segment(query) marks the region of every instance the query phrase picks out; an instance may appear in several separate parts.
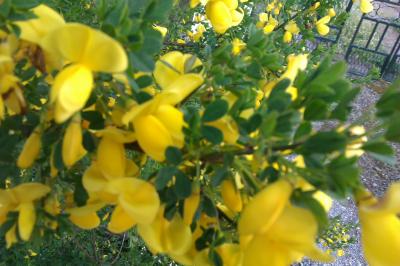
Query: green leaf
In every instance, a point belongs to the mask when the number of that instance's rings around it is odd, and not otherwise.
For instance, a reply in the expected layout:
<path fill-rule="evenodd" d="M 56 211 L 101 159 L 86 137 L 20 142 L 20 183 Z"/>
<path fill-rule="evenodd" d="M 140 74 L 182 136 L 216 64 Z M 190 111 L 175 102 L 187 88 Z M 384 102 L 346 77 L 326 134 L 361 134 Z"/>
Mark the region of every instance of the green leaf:
<path fill-rule="evenodd" d="M 90 122 L 89 127 L 91 129 L 96 130 L 103 129 L 105 125 L 105 120 L 100 112 L 96 111 L 85 111 L 87 112 L 82 112 L 82 118 Z"/>
<path fill-rule="evenodd" d="M 216 170 L 214 175 L 213 175 L 211 179 L 211 183 L 212 187 L 216 187 L 220 185 L 225 178 L 229 175 L 229 172 L 224 168 L 220 168 Z"/>
<path fill-rule="evenodd" d="M 179 165 L 182 161 L 182 155 L 181 151 L 178 148 L 171 146 L 167 148 L 165 153 L 167 161 L 168 162 L 174 165 Z"/>
<path fill-rule="evenodd" d="M 75 185 L 74 196 L 74 200 L 78 207 L 80 207 L 85 206 L 87 201 L 89 198 L 89 196 L 86 190 L 83 186 L 82 180 L 82 176 L 80 175 L 76 175 L 75 178 Z"/>
<path fill-rule="evenodd" d="M 175 192 L 178 198 L 180 199 L 184 199 L 190 196 L 192 192 L 192 185 L 190 180 L 183 172 L 179 171 L 175 174 Z"/>
<path fill-rule="evenodd" d="M 367 143 L 365 143 L 362 147 L 362 149 L 367 152 L 373 157 L 381 161 L 392 165 L 396 164 L 396 160 L 394 151 L 391 146 L 387 143 L 383 141 L 371 141 Z"/>
<path fill-rule="evenodd" d="M 216 208 L 213 202 L 208 196 L 204 196 L 202 199 L 202 206 L 204 211 L 208 216 L 212 217 L 216 217 L 218 213 Z"/>
<path fill-rule="evenodd" d="M 322 153 L 322 154 L 340 150 L 344 149 L 346 144 L 346 138 L 342 135 L 334 131 L 329 132 L 320 132 L 309 138 L 305 143 L 303 147 L 303 152 L 307 154 L 312 153 Z"/>
<path fill-rule="evenodd" d="M 394 117 L 390 122 L 390 124 L 385 134 L 385 138 L 390 141 L 396 142 L 400 142 L 400 117 Z"/>
<path fill-rule="evenodd" d="M 139 88 L 143 89 L 141 88 L 146 88 L 150 86 L 151 84 L 152 86 L 153 81 L 152 77 L 148 75 L 143 75 L 136 79 L 136 82 L 139 87 Z"/>
<path fill-rule="evenodd" d="M 64 166 L 64 163 L 62 157 L 62 140 L 60 140 L 56 145 L 54 148 L 55 149 L 54 151 L 53 158 L 54 166 L 59 170 L 63 170 Z"/>
<path fill-rule="evenodd" d="M 328 104 L 321 100 L 317 99 L 310 102 L 306 107 L 304 114 L 304 119 L 310 121 L 322 120 L 328 117 Z"/>
<path fill-rule="evenodd" d="M 83 146 L 88 152 L 92 152 L 96 151 L 95 139 L 89 131 L 84 131 L 83 136 Z"/>
<path fill-rule="evenodd" d="M 321 84 L 328 85 L 332 84 L 342 77 L 344 76 L 347 71 L 347 64 L 343 61 L 342 61 L 335 64 L 325 71 L 316 77 L 312 82 L 314 84 Z"/>
<path fill-rule="evenodd" d="M 130 61 L 133 67 L 138 70 L 140 71 L 147 72 L 152 72 L 155 66 L 155 64 L 152 56 L 146 53 L 142 52 L 131 52 L 129 53 L 130 57 Z"/>
<path fill-rule="evenodd" d="M 218 99 L 206 106 L 206 108 L 202 117 L 202 121 L 205 122 L 211 122 L 217 120 L 221 118 L 228 112 L 229 106 L 227 101 L 220 99 Z"/>
<path fill-rule="evenodd" d="M 167 186 L 168 182 L 170 182 L 175 174 L 177 169 L 174 167 L 169 166 L 161 168 L 159 171 L 158 171 L 155 183 L 155 186 L 158 191 L 163 189 Z"/>
<path fill-rule="evenodd" d="M 9 13 L 11 9 L 11 0 L 4 0 L 0 5 L 0 16 L 5 17 L 3 18 L 7 18 Z"/>
<path fill-rule="evenodd" d="M 211 142 L 211 143 L 216 145 L 217 144 L 221 143 L 223 140 L 223 135 L 222 131 L 217 128 L 210 126 L 204 126 L 204 124 L 201 128 L 201 132 L 204 138 Z"/>
<path fill-rule="evenodd" d="M 221 257 L 215 249 L 210 249 L 208 256 L 209 260 L 213 263 L 214 266 L 223 266 L 223 262 Z"/>
<path fill-rule="evenodd" d="M 312 125 L 310 122 L 306 121 L 304 121 L 298 128 L 296 131 L 294 138 L 294 142 L 296 142 L 302 139 L 307 136 L 309 136 L 312 132 Z"/>

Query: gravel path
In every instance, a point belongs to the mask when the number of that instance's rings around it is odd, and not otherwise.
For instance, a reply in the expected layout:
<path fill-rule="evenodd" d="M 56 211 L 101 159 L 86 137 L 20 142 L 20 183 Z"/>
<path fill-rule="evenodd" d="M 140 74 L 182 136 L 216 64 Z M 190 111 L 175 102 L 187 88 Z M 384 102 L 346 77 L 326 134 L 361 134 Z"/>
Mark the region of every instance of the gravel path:
<path fill-rule="evenodd" d="M 368 189 L 370 189 L 376 196 L 382 196 L 390 184 L 397 180 L 400 180 L 400 145 L 393 145 L 397 154 L 397 164 L 394 166 L 389 166 L 366 155 L 361 157 L 359 163 L 362 169 L 361 179 Z M 360 228 L 358 228 L 354 231 L 352 236 L 356 238 L 357 242 L 345 250 L 345 255 L 339 258 L 333 263 L 329 264 L 317 263 L 306 260 L 298 264 L 300 266 L 319 266 L 323 265 L 336 266 L 365 266 L 369 265 L 365 261 L 360 242 Z M 354 103 L 354 108 L 350 118 L 351 122 L 356 121 L 368 109 L 375 104 L 379 98 L 379 94 L 373 90 L 368 88 L 364 88 Z M 335 201 L 329 215 L 333 217 L 340 215 L 344 223 L 349 223 L 358 224 L 358 219 L 356 206 L 352 200 L 345 201 Z M 370 128 L 374 122 L 371 120 L 364 124 L 365 128 Z"/>

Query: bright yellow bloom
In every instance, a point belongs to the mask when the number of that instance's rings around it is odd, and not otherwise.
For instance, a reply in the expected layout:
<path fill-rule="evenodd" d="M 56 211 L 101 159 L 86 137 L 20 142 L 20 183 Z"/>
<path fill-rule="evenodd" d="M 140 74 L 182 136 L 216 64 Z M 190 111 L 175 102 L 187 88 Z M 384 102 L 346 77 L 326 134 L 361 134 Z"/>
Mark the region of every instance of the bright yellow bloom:
<path fill-rule="evenodd" d="M 107 176 L 102 173 L 100 165 L 95 162 L 86 170 L 82 181 L 84 186 L 93 202 L 99 202 L 116 206 L 111 216 L 110 222 L 107 229 L 115 233 L 121 233 L 131 228 L 137 224 L 148 224 L 153 221 L 159 208 L 160 202 L 157 192 L 153 185 L 145 181 L 136 178 L 128 177 L 138 174 L 138 167 L 131 161 L 126 161 L 126 166 L 124 175 L 120 176 Z M 93 209 L 85 214 L 93 215 Z"/>
<path fill-rule="evenodd" d="M 122 46 L 117 42 L 107 35 L 99 31 L 78 23 L 70 23 L 56 29 L 51 34 L 47 35 L 44 41 L 46 45 L 54 47 L 58 57 L 72 63 L 62 70 L 56 77 L 50 93 L 50 100 L 55 106 L 54 117 L 57 123 L 62 123 L 68 119 L 75 113 L 83 108 L 91 93 L 93 85 L 93 72 L 107 72 L 112 73 L 124 71 L 129 63 L 125 52 Z"/>
<path fill-rule="evenodd" d="M 359 200 L 359 215 L 361 226 L 361 239 L 366 259 L 370 265 L 375 266 L 385 265 L 390 266 L 400 265 L 400 258 L 399 254 L 400 250 L 400 219 L 398 215 L 400 214 L 400 183 L 396 182 L 390 186 L 386 194 L 382 199 L 378 200 L 368 193 L 365 193 Z"/>
<path fill-rule="evenodd" d="M 347 146 L 345 152 L 345 156 L 349 158 L 355 156 L 359 157 L 363 155 L 364 154 L 364 150 L 362 148 L 363 144 L 368 141 L 368 139 L 366 135 L 365 137 L 366 132 L 365 128 L 362 126 L 355 126 L 349 129 L 350 134 L 351 133 L 352 137 L 357 137 L 351 141 Z"/>
<path fill-rule="evenodd" d="M 206 13 L 207 17 L 210 21 L 215 31 L 220 34 L 224 34 L 230 27 L 236 26 L 240 24 L 244 16 L 243 9 L 236 10 L 238 7 L 238 0 L 209 0 L 206 6 Z"/>
<path fill-rule="evenodd" d="M 165 37 L 167 35 L 168 31 L 169 30 L 165 27 L 164 27 L 157 25 L 153 25 L 153 29 L 161 33 L 162 37 Z"/>
<path fill-rule="evenodd" d="M 289 55 L 287 59 L 288 60 L 288 64 L 287 69 L 283 74 L 280 79 L 289 78 L 293 83 L 299 72 L 299 71 L 303 71 L 306 69 L 308 62 L 307 55 L 299 54 L 301 55 Z"/>
<path fill-rule="evenodd" d="M 353 0 L 353 2 L 360 2 L 360 9 L 362 13 L 368 13 L 372 12 L 374 8 L 371 0 Z"/>
<path fill-rule="evenodd" d="M 316 2 L 310 9 L 312 11 L 313 11 L 317 10 L 320 6 L 321 5 L 320 2 Z"/>
<path fill-rule="evenodd" d="M 280 180 L 270 185 L 269 185 L 255 196 L 246 206 L 243 211 L 238 226 L 240 238 L 241 246 L 244 252 L 243 266 L 247 266 L 260 265 L 260 266 L 289 265 L 305 256 L 314 259 L 326 262 L 330 262 L 330 257 L 325 254 L 317 248 L 315 241 L 318 229 L 318 224 L 311 212 L 305 209 L 290 205 L 289 199 L 292 192 L 292 187 L 286 180 Z"/>
<path fill-rule="evenodd" d="M 300 30 L 297 25 L 294 21 L 290 21 L 285 27 L 286 33 L 285 31 L 284 38 L 284 42 L 288 43 L 292 41 L 293 35 L 299 34 Z"/>
<path fill-rule="evenodd" d="M 328 15 L 329 16 L 325 16 L 318 20 L 315 24 L 318 32 L 321 36 L 324 36 L 328 34 L 330 30 L 329 26 L 327 25 L 330 21 L 331 17 Z"/>
<path fill-rule="evenodd" d="M 36 222 L 36 215 L 34 203 L 35 201 L 40 199 L 50 192 L 50 188 L 48 186 L 38 183 L 25 183 L 13 188 L 4 190 L 0 189 L 0 225 L 4 223 L 9 212 L 19 212 L 18 221 L 18 229 L 20 238 L 25 241 L 29 241 Z M 7 247 L 9 247 L 16 242 L 16 227 L 14 226 L 6 233 Z"/>
<path fill-rule="evenodd" d="M 21 152 L 17 160 L 17 166 L 20 168 L 27 168 L 31 167 L 34 162 L 39 155 L 40 153 L 42 143 L 41 140 L 41 133 L 39 128 L 36 128 L 28 138 L 25 143 Z"/>
<path fill-rule="evenodd" d="M 149 248 L 154 253 L 165 253 L 173 257 L 176 256 L 181 256 L 188 252 L 192 245 L 192 233 L 189 225 L 185 224 L 182 218 L 177 213 L 169 222 L 164 216 L 164 207 L 161 207 L 157 216 L 152 223 L 138 225 L 138 232 Z"/>
<path fill-rule="evenodd" d="M 235 186 L 233 182 L 229 180 L 226 180 L 222 182 L 221 187 L 221 194 L 224 204 L 230 209 L 235 212 L 239 212 L 241 211 L 243 206 L 242 199 L 240 193 L 240 192 Z"/>
<path fill-rule="evenodd" d="M 328 15 L 332 18 L 336 16 L 336 12 L 335 12 L 334 8 L 330 8 L 328 11 Z"/>
<path fill-rule="evenodd" d="M 93 229 L 99 226 L 101 221 L 96 212 L 105 206 L 105 204 L 101 202 L 90 201 L 88 202 L 87 202 L 85 206 L 68 208 L 65 212 L 69 214 L 69 217 L 68 217 L 71 222 L 77 226 L 82 229 L 88 230 Z"/>
<path fill-rule="evenodd" d="M 191 225 L 193 221 L 194 216 L 199 206 L 200 200 L 200 190 L 199 188 L 195 188 L 190 196 L 184 200 L 183 219 L 184 223 L 187 225 Z"/>
<path fill-rule="evenodd" d="M 184 136 L 182 131 L 184 124 L 183 113 L 173 106 L 183 100 L 202 84 L 203 80 L 201 74 L 185 74 L 185 63 L 193 57 L 190 55 L 185 55 L 178 52 L 171 52 L 161 57 L 156 64 L 154 75 L 157 82 L 162 88 L 162 92 L 154 97 L 153 99 L 140 105 L 133 106 L 131 110 L 125 114 L 122 120 L 125 124 L 132 122 L 134 127 L 138 143 L 145 152 L 155 160 L 162 161 L 165 159 L 165 150 L 170 146 L 182 148 L 184 144 Z M 191 68 L 201 65 L 199 60 L 195 59 Z"/>
<path fill-rule="evenodd" d="M 263 12 L 259 14 L 259 21 L 262 22 L 268 22 L 269 18 L 268 19 L 268 14 L 264 12 Z"/>
<path fill-rule="evenodd" d="M 274 30 L 278 25 L 279 24 L 278 20 L 274 18 L 271 16 L 270 16 L 268 21 L 266 25 L 264 26 L 263 30 L 265 34 L 268 34 L 274 31 Z"/>
<path fill-rule="evenodd" d="M 232 54 L 235 55 L 235 56 L 240 54 L 242 50 L 244 50 L 246 47 L 246 43 L 245 43 L 241 40 L 237 38 L 235 38 L 232 43 Z"/>
<path fill-rule="evenodd" d="M 73 118 L 66 130 L 63 140 L 62 149 L 62 156 L 64 164 L 68 168 L 72 166 L 78 161 L 86 154 L 86 150 L 84 148 L 82 144 L 83 139 L 82 135 L 81 120 L 79 116 Z"/>

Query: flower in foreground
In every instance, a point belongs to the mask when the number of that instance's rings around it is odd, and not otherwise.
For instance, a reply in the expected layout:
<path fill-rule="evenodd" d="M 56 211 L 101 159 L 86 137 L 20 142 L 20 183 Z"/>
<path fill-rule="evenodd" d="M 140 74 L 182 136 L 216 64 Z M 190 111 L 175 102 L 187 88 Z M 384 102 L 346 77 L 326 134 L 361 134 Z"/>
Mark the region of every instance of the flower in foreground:
<path fill-rule="evenodd" d="M 38 183 L 24 183 L 13 188 L 4 190 L 0 189 L 0 226 L 6 221 L 8 212 L 18 212 L 18 225 L 19 237 L 24 241 L 28 241 L 30 238 L 36 222 L 36 215 L 34 202 L 42 198 L 51 191 L 48 186 Z M 8 248 L 17 241 L 16 232 L 16 225 L 14 225 L 6 234 L 7 249 Z"/>
<path fill-rule="evenodd" d="M 245 207 L 240 218 L 238 227 L 240 239 L 240 243 L 244 253 L 243 262 L 243 266 L 261 265 L 259 266 L 289 265 L 305 256 L 315 260 L 327 262 L 331 260 L 330 256 L 318 249 L 315 243 L 318 230 L 318 225 L 316 219 L 309 210 L 293 206 L 289 201 L 292 191 L 292 187 L 290 183 L 284 180 L 279 180 L 274 183 L 269 185 L 255 196 Z"/>
<path fill-rule="evenodd" d="M 237 10 L 238 6 L 238 0 L 209 0 L 206 6 L 206 13 L 207 17 L 210 21 L 214 29 L 217 33 L 221 34 L 225 33 L 228 29 L 232 27 L 240 24 L 244 16 L 243 10 L 241 9 Z"/>
<path fill-rule="evenodd" d="M 371 266 L 377 266 L 384 265 L 391 266 L 400 265 L 400 219 L 398 215 L 400 214 L 400 181 L 391 185 L 383 198 L 378 200 L 368 193 L 364 193 L 358 200 L 359 211 L 359 215 L 361 226 L 361 239 L 366 259 Z"/>
<path fill-rule="evenodd" d="M 330 29 L 328 25 L 327 25 L 330 21 L 331 17 L 328 15 L 327 15 L 318 20 L 315 25 L 316 25 L 317 30 L 320 35 L 323 36 L 327 35 L 330 31 Z"/>
<path fill-rule="evenodd" d="M 115 73 L 124 71 L 127 68 L 128 62 L 127 56 L 123 48 L 120 44 L 104 33 L 81 24 L 75 23 L 69 23 L 55 30 L 45 38 L 44 42 L 46 46 L 54 47 L 56 56 L 70 63 L 70 64 L 59 72 L 54 81 L 50 95 L 50 100 L 54 105 L 54 118 L 57 123 L 62 123 L 68 119 L 74 114 L 83 108 L 90 96 L 94 83 L 93 76 L 93 72 L 102 72 Z"/>

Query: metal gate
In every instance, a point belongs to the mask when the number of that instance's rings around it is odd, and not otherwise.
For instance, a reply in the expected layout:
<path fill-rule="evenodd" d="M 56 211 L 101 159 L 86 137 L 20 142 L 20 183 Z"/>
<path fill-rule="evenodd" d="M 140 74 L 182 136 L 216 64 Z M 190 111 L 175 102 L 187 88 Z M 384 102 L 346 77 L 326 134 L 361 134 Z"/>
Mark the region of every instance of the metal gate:
<path fill-rule="evenodd" d="M 379 70 L 382 78 L 386 80 L 391 81 L 400 74 L 400 0 L 374 0 L 375 11 L 369 14 L 364 14 L 358 24 L 355 32 L 348 47 L 345 58 L 349 65 L 349 72 L 354 75 L 361 76 L 366 76 L 376 66 Z"/>

